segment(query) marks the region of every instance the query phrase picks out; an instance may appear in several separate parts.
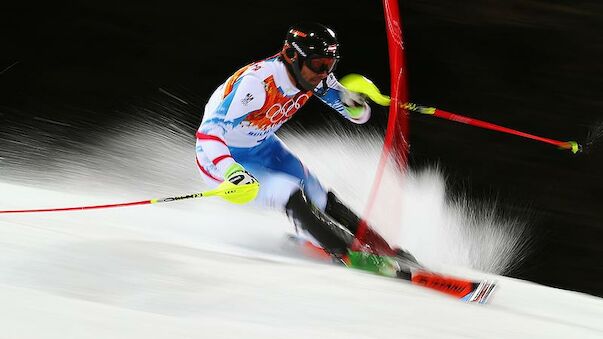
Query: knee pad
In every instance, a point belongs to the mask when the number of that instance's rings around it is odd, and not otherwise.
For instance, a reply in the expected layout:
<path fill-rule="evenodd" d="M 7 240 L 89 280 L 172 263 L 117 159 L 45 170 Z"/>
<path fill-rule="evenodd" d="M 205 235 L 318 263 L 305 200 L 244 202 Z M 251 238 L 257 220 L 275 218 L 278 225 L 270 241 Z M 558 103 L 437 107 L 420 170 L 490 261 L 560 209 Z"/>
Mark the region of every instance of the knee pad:
<path fill-rule="evenodd" d="M 302 190 L 298 190 L 292 194 L 286 206 L 286 213 L 293 222 L 295 226 L 302 229 L 308 233 L 315 239 L 329 252 L 333 254 L 342 255 L 346 253 L 348 247 L 354 239 L 354 235 L 346 229 L 342 227 L 332 220 L 320 210 L 311 204 L 306 198 Z"/>
<path fill-rule="evenodd" d="M 360 217 L 356 214 L 344 204 L 341 201 L 331 190 L 327 194 L 327 198 L 326 203 L 325 212 L 334 219 L 353 233 L 356 233 L 360 222 Z"/>

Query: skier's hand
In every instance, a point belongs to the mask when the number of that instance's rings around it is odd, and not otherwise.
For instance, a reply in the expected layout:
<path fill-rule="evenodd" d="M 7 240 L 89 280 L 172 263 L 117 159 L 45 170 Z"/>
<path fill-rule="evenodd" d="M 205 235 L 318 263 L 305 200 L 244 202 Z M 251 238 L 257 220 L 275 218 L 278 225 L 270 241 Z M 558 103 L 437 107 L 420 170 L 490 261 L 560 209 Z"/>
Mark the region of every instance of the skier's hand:
<path fill-rule="evenodd" d="M 370 115 L 370 107 L 367 101 L 367 97 L 363 94 L 357 92 L 351 91 L 343 87 L 340 93 L 340 100 L 345 104 L 345 109 L 354 122 L 360 123 L 364 123 L 369 119 Z"/>
<path fill-rule="evenodd" d="M 367 102 L 367 97 L 363 94 L 349 90 L 343 87 L 340 92 L 340 99 L 346 106 L 350 108 L 359 107 L 364 107 Z"/>
<path fill-rule="evenodd" d="M 229 182 L 238 186 L 243 185 L 250 184 L 258 182 L 256 178 L 244 169 L 243 166 L 237 163 L 233 163 L 227 170 L 224 176 L 225 180 Z"/>

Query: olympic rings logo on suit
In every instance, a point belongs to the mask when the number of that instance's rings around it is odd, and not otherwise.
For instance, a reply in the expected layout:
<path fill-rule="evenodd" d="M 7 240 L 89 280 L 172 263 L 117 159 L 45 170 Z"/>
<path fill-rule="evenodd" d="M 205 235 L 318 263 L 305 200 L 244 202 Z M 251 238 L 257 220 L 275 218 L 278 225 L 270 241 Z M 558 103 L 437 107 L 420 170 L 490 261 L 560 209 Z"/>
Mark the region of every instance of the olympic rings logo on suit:
<path fill-rule="evenodd" d="M 269 119 L 271 123 L 277 123 L 292 116 L 298 109 L 306 103 L 310 96 L 305 93 L 296 98 L 293 98 L 283 104 L 277 102 L 268 109 L 265 116 Z"/>

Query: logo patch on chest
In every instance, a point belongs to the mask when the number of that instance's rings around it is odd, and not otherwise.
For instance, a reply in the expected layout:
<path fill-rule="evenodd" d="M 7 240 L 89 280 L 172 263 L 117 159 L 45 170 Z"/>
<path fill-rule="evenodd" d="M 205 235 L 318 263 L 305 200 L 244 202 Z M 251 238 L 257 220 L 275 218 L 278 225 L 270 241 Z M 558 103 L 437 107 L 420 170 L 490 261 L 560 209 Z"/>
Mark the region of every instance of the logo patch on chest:
<path fill-rule="evenodd" d="M 243 99 L 242 98 L 241 102 L 243 106 L 247 106 L 254 98 L 252 94 L 251 93 L 247 93 Z"/>

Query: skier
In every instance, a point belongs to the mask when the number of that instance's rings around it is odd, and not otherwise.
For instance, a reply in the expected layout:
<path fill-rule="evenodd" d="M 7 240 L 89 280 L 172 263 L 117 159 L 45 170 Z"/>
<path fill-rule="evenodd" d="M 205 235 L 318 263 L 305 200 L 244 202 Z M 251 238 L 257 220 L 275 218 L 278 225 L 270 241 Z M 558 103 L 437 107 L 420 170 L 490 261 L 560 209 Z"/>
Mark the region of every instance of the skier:
<path fill-rule="evenodd" d="M 293 220 L 297 230 L 308 234 L 336 259 L 344 263 L 361 219 L 340 201 L 334 193 L 325 189 L 319 181 L 283 143 L 275 134 L 276 130 L 293 116 L 313 95 L 351 122 L 362 125 L 370 118 L 371 110 L 364 97 L 345 88 L 339 83 L 333 73 L 340 58 L 339 45 L 334 32 L 319 23 L 304 23 L 290 27 L 282 50 L 277 54 L 264 60 L 252 63 L 240 69 L 215 90 L 206 106 L 202 122 L 196 134 L 196 158 L 198 167 L 205 182 L 214 187 L 225 181 L 240 185 L 259 182 L 260 188 L 254 203 L 282 210 Z M 366 239 L 370 239 L 368 246 L 380 252 L 394 253 L 386 241 L 369 227 Z"/>

